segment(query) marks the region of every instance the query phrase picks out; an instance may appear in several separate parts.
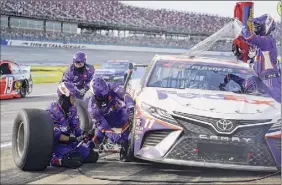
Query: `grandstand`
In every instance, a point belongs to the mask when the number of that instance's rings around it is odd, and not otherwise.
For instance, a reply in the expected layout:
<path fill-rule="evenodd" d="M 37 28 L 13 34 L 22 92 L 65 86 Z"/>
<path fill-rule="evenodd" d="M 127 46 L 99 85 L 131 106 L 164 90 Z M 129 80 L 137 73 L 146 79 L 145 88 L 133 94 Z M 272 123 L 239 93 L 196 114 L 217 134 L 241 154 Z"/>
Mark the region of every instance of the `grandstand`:
<path fill-rule="evenodd" d="M 66 43 L 112 44 L 117 45 L 145 46 L 150 47 L 182 48 L 189 49 L 197 43 L 215 32 L 221 28 L 232 19 L 231 18 L 212 15 L 187 12 L 182 12 L 162 9 L 156 10 L 136 7 L 124 4 L 120 1 L 114 0 L 109 1 L 81 0 L 1 0 L 1 32 L 2 38 L 9 39 L 20 39 L 38 41 L 60 41 Z M 231 40 L 221 40 L 209 50 L 226 51 L 230 51 L 231 45 Z M 278 31 L 275 36 L 279 36 Z"/>

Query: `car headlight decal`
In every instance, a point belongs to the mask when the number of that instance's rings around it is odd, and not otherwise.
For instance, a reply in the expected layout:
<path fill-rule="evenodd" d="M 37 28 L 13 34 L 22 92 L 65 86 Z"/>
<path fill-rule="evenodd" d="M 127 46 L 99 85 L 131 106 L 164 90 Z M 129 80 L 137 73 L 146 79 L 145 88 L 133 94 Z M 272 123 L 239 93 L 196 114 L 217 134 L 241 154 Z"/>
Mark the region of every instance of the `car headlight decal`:
<path fill-rule="evenodd" d="M 167 111 L 150 105 L 146 103 L 142 102 L 141 105 L 141 109 L 153 117 L 157 119 L 159 119 L 166 122 L 173 123 L 177 123 L 177 122 Z"/>

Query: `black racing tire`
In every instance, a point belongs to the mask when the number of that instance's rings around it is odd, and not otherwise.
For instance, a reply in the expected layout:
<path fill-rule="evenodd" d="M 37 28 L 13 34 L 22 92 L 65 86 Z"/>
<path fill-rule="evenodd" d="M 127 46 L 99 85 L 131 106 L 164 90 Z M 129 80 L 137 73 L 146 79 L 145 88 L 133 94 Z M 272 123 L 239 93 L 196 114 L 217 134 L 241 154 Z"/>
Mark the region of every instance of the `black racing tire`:
<path fill-rule="evenodd" d="M 20 88 L 20 92 L 21 98 L 25 98 L 27 94 L 29 86 L 28 87 L 28 83 L 25 79 L 22 83 L 22 86 Z"/>
<path fill-rule="evenodd" d="M 135 121 L 136 123 L 136 119 L 135 117 L 130 126 L 131 127 L 130 129 L 130 133 L 131 137 L 130 138 L 129 145 L 127 153 L 127 159 L 130 161 L 128 162 L 133 162 L 137 160 L 134 155 L 134 151 L 135 135 L 135 131 L 136 125 Z"/>
<path fill-rule="evenodd" d="M 88 105 L 85 100 L 84 102 L 83 100 L 77 99 L 75 103 L 76 109 L 77 107 L 77 112 L 80 122 L 80 127 L 83 131 L 88 132 L 91 128 L 92 130 L 92 121 L 88 112 Z"/>
<path fill-rule="evenodd" d="M 40 171 L 45 169 L 49 164 L 52 156 L 53 146 L 53 127 L 52 120 L 49 114 L 45 110 L 33 109 L 22 109 L 17 115 L 13 125 L 12 138 L 12 149 L 13 159 L 16 166 L 20 169 L 24 171 Z"/>

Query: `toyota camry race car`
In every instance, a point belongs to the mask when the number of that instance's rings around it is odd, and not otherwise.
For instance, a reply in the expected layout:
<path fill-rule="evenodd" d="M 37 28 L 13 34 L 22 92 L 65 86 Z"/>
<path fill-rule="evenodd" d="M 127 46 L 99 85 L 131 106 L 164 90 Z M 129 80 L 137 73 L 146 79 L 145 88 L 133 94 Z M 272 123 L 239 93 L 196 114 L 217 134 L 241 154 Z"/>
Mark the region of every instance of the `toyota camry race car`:
<path fill-rule="evenodd" d="M 104 64 L 103 63 L 99 69 L 95 70 L 95 72 L 94 76 L 98 77 L 103 77 L 106 81 L 110 83 L 114 83 L 119 85 L 123 85 L 126 78 L 128 69 L 129 63 L 133 63 L 127 60 L 108 60 L 110 61 L 106 61 Z"/>
<path fill-rule="evenodd" d="M 181 165 L 229 169 L 264 171 L 275 171 L 281 167 L 281 113 L 280 104 L 268 95 L 266 87 L 260 80 L 249 89 L 232 78 L 223 88 L 224 79 L 232 74 L 241 79 L 257 78 L 251 68 L 242 63 L 217 59 L 194 57 L 194 58 L 175 56 L 162 56 L 156 55 L 147 67 L 145 74 L 142 79 L 128 81 L 127 91 L 134 97 L 136 104 L 135 120 L 132 128 L 131 147 L 133 151 L 133 157 L 154 162 Z"/>
<path fill-rule="evenodd" d="M 0 60 L 0 99 L 20 98 L 24 97 L 32 92 L 33 84 L 31 74 L 31 67 L 29 66 L 24 66 L 8 60 Z"/>

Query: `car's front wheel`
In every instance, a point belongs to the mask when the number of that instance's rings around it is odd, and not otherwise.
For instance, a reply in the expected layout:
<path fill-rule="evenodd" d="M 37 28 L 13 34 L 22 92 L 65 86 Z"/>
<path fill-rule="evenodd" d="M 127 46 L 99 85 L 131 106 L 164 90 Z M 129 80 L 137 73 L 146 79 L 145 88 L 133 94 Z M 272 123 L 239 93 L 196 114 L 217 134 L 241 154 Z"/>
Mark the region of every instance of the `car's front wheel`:
<path fill-rule="evenodd" d="M 21 86 L 20 89 L 20 94 L 21 98 L 22 98 L 26 97 L 29 87 L 29 85 L 27 81 L 25 81 L 27 80 L 23 81 Z"/>

